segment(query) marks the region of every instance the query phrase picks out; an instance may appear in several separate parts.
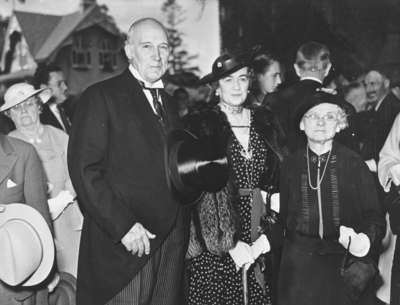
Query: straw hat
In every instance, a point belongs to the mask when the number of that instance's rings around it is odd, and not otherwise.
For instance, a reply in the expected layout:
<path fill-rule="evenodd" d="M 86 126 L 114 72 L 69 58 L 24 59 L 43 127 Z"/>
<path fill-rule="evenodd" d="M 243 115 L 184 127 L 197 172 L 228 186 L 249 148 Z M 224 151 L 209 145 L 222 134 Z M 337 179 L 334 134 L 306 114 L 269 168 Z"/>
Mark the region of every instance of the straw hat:
<path fill-rule="evenodd" d="M 4 104 L 0 108 L 0 112 L 7 110 L 25 101 L 31 97 L 39 94 L 39 98 L 45 103 L 51 98 L 51 94 L 49 94 L 50 89 L 46 88 L 36 89 L 31 85 L 27 83 L 17 83 L 8 88 L 4 96 Z"/>
<path fill-rule="evenodd" d="M 0 206 L 0 280 L 12 286 L 20 285 L 25 286 L 33 286 L 39 284 L 47 278 L 53 266 L 54 260 L 54 246 L 52 234 L 43 216 L 36 210 L 27 204 L 13 203 Z"/>

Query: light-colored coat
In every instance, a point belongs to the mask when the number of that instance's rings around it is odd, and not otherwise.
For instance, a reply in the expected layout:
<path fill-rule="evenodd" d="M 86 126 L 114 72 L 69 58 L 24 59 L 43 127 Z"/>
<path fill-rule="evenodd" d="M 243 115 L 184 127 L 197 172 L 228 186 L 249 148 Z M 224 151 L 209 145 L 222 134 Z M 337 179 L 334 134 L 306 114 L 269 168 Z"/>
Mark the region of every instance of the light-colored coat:
<path fill-rule="evenodd" d="M 20 140 L 11 138 L 4 135 L 0 134 L 0 204 L 20 203 L 24 203 L 28 204 L 40 212 L 44 217 L 50 228 L 52 228 L 51 221 L 47 203 L 47 187 L 44 172 L 37 154 L 33 146 Z M 21 304 L 17 301 L 27 300 L 34 297 L 35 290 L 32 288 L 16 291 L 9 287 L 4 286 L 0 280 L 0 304 L 4 305 Z"/>

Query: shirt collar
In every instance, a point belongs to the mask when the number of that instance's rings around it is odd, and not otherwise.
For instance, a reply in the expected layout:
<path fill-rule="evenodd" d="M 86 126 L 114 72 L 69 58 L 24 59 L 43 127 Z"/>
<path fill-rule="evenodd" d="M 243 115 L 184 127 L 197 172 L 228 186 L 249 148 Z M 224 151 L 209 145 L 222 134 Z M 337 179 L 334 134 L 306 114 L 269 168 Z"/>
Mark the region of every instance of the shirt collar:
<path fill-rule="evenodd" d="M 381 105 L 384 99 L 386 98 L 387 94 L 383 96 L 376 104 L 374 108 L 375 111 L 377 111 Z"/>
<path fill-rule="evenodd" d="M 147 89 L 148 88 L 153 88 L 157 89 L 164 88 L 164 85 L 161 79 L 153 83 L 150 83 L 144 80 L 136 69 L 130 63 L 129 68 L 129 69 L 133 76 L 139 81 L 144 83 Z"/>
<path fill-rule="evenodd" d="M 302 77 L 300 78 L 301 82 L 303 80 L 312 80 L 317 82 L 321 84 L 323 83 L 321 80 L 315 77 L 309 76 L 304 76 L 306 77 Z"/>

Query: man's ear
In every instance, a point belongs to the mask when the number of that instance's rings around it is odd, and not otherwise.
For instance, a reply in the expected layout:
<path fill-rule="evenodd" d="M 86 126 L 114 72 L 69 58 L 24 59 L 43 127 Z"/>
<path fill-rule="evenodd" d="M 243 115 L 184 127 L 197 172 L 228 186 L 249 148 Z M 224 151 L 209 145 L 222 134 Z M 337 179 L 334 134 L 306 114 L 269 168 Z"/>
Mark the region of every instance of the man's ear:
<path fill-rule="evenodd" d="M 304 125 L 303 118 L 300 122 L 299 126 L 300 130 L 304 131 L 305 127 Z"/>
<path fill-rule="evenodd" d="M 296 64 L 293 65 L 293 66 L 298 77 L 300 78 L 301 76 L 301 71 L 300 67 Z"/>
<path fill-rule="evenodd" d="M 332 65 L 333 64 L 329 63 L 325 70 L 324 78 L 329 74 L 330 68 L 331 70 Z"/>
<path fill-rule="evenodd" d="M 384 85 L 385 89 L 389 89 L 390 85 L 390 80 L 389 79 L 385 77 L 384 80 Z"/>
<path fill-rule="evenodd" d="M 125 53 L 128 59 L 130 60 L 132 57 L 131 49 L 129 44 L 126 42 L 124 48 Z"/>

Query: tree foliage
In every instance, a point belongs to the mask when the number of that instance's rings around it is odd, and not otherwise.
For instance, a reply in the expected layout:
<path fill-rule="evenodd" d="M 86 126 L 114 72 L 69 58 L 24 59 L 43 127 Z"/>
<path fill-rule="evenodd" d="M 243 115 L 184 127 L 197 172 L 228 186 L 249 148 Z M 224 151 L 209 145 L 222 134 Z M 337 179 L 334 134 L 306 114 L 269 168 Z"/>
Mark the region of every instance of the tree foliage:
<path fill-rule="evenodd" d="M 198 72 L 199 70 L 198 66 L 192 65 L 192 61 L 198 57 L 198 54 L 190 54 L 185 48 L 183 42 L 184 33 L 179 29 L 182 24 L 186 19 L 185 15 L 186 11 L 174 0 L 166 0 L 163 4 L 161 8 L 166 20 L 166 26 L 169 37 L 169 41 L 171 49 L 171 54 L 169 60 L 169 74 L 178 74 L 186 72 Z"/>

